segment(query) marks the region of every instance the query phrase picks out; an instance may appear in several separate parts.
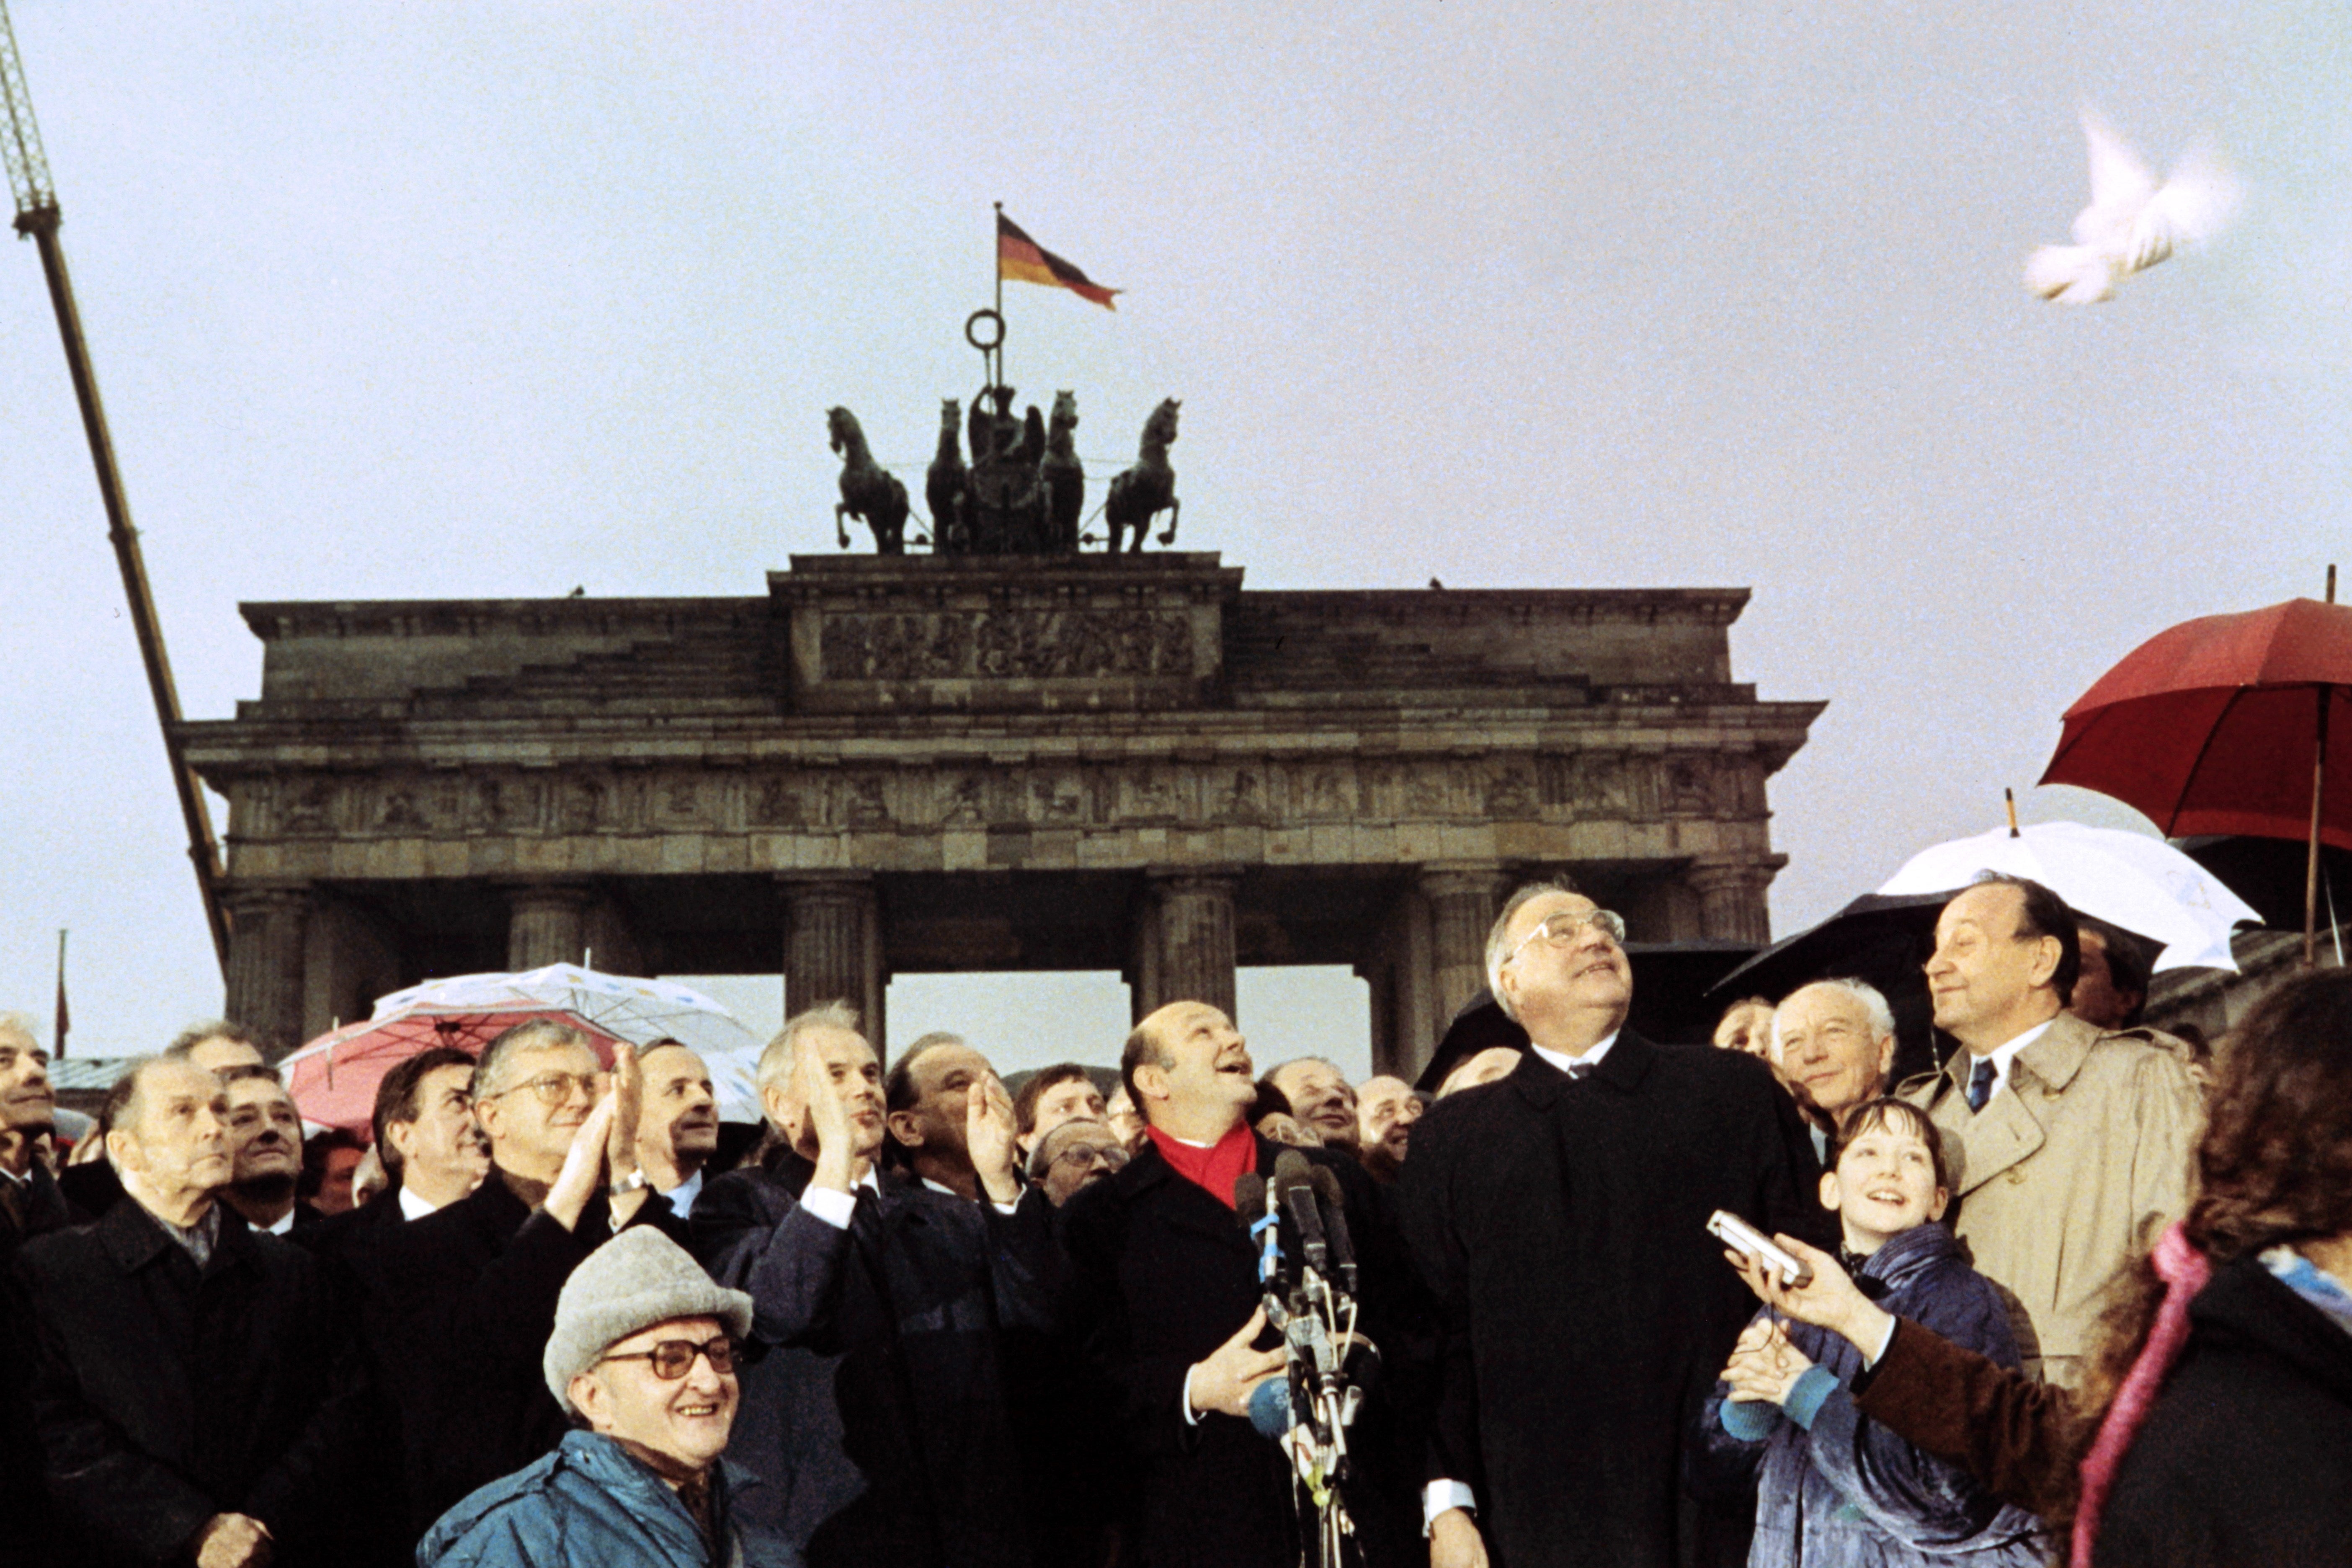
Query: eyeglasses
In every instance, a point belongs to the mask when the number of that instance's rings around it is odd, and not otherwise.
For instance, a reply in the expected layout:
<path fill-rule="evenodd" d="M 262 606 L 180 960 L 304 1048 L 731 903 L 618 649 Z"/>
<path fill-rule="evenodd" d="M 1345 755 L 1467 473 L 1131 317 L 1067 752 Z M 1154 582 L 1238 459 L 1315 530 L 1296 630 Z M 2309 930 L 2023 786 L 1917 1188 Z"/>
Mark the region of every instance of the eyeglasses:
<path fill-rule="evenodd" d="M 602 1095 L 610 1075 L 600 1071 L 583 1074 L 547 1073 L 487 1096 L 476 1096 L 473 1101 L 477 1104 L 524 1090 L 532 1092 L 543 1106 L 552 1108 L 565 1104 L 575 1088 L 593 1101 Z"/>
<path fill-rule="evenodd" d="M 1612 910 L 1596 910 L 1581 913 L 1565 912 L 1553 914 L 1541 921 L 1504 961 L 1506 965 L 1516 961 L 1528 946 L 1541 939 L 1549 947 L 1564 948 L 1575 944 L 1589 927 L 1601 931 L 1612 943 L 1622 945 L 1627 931 L 1622 917 Z"/>
<path fill-rule="evenodd" d="M 1078 1144 L 1066 1148 L 1055 1156 L 1052 1165 L 1087 1166 L 1101 1163 L 1114 1170 L 1122 1169 L 1130 1157 L 1123 1146 Z"/>
<path fill-rule="evenodd" d="M 646 1360 L 655 1376 L 664 1382 L 677 1382 L 688 1376 L 698 1356 L 708 1361 L 713 1372 L 723 1376 L 734 1371 L 737 1352 L 733 1340 L 724 1334 L 701 1342 L 684 1340 L 664 1340 L 646 1351 L 606 1355 L 600 1361 Z"/>

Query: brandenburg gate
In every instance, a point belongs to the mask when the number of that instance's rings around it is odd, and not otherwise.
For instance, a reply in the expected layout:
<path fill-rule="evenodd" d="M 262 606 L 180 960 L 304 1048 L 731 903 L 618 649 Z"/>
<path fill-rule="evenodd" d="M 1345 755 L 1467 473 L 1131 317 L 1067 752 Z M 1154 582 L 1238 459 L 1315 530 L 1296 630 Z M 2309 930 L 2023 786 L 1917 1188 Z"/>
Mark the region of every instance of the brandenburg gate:
<path fill-rule="evenodd" d="M 1727 630 L 1747 602 L 1744 590 L 1254 592 L 1214 553 L 793 557 L 757 597 L 250 604 L 243 615 L 266 648 L 261 694 L 227 720 L 186 723 L 180 733 L 201 776 L 230 802 L 226 899 L 233 922 L 227 1009 L 288 1044 L 369 1012 L 373 996 L 432 975 L 583 959 L 618 973 L 782 973 L 788 1006 L 845 995 L 881 1029 L 888 978 L 920 972 L 1120 970 L 1139 1014 L 1175 997 L 1233 1005 L 1237 964 L 1349 964 L 1370 983 L 1375 1060 L 1409 1076 L 1482 978 L 1483 935 L 1514 879 L 1559 869 L 1628 919 L 1637 943 L 1759 944 L 1774 870 L 1765 784 L 1803 742 L 1820 703 L 1763 701 L 1731 676 Z"/>

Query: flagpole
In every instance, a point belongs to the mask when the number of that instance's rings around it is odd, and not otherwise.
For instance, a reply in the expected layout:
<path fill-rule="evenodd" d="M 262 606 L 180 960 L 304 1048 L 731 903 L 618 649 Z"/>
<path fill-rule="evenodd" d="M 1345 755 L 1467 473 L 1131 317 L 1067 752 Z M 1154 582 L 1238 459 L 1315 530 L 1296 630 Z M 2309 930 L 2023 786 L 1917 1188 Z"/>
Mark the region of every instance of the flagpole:
<path fill-rule="evenodd" d="M 56 1006 L 52 1047 L 54 1059 L 63 1060 L 67 1054 L 68 1025 L 65 975 L 68 931 L 63 929 L 59 930 Z"/>
<path fill-rule="evenodd" d="M 1003 363 L 1003 340 L 1005 332 L 1003 316 L 1002 227 L 1002 202 L 994 202 L 993 205 L 996 222 L 992 226 L 991 239 L 992 267 L 994 274 L 994 308 L 998 320 L 998 342 L 994 353 L 995 365 L 992 374 L 993 384 L 1001 385 L 1004 383 Z"/>

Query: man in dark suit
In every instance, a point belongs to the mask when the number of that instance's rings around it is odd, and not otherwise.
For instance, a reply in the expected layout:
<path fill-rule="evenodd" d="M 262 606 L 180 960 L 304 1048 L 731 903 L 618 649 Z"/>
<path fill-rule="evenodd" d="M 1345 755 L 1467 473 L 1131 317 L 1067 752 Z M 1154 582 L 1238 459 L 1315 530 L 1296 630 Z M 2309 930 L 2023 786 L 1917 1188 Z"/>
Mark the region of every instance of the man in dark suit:
<path fill-rule="evenodd" d="M 560 1444 L 569 1422 L 546 1388 L 540 1362 L 564 1281 L 595 1247 L 632 1223 L 656 1223 L 678 1237 L 665 1203 L 649 1193 L 635 1152 L 640 1075 L 629 1047 L 616 1047 L 613 1073 L 603 1072 L 584 1035 L 558 1022 L 532 1021 L 508 1030 L 486 1047 L 473 1076 L 472 1103 L 488 1141 L 493 1168 L 474 1194 L 426 1216 L 384 1231 L 379 1245 L 352 1259 L 363 1294 L 370 1351 L 378 1384 L 398 1414 L 410 1528 L 417 1535 L 471 1490 L 531 1463 Z"/>
<path fill-rule="evenodd" d="M 373 1142 L 390 1179 L 387 1187 L 371 1201 L 296 1234 L 297 1239 L 320 1256 L 341 1262 L 377 1245 L 385 1231 L 433 1214 L 472 1194 L 487 1173 L 490 1157 L 473 1113 L 471 1091 L 476 1058 L 457 1047 L 436 1046 L 395 1064 L 380 1081 L 372 1119 Z"/>
<path fill-rule="evenodd" d="M 1722 1558 L 1753 1501 L 1705 1506 L 1680 1495 L 1685 1438 L 1753 1304 L 1705 1226 L 1713 1209 L 1730 1209 L 1752 1224 L 1830 1244 L 1823 1212 L 1811 1199 L 1818 1171 L 1801 1119 L 1762 1060 L 1734 1051 L 1656 1047 L 1623 1026 L 1633 988 L 1621 921 L 1563 884 L 1545 883 L 1515 893 L 1490 934 L 1486 964 L 1493 995 L 1527 1031 L 1533 1047 L 1505 1079 L 1442 1099 L 1418 1126 L 1397 1192 L 1408 1241 L 1439 1306 L 1444 1333 L 1428 1500 L 1433 1568 L 1497 1563 L 1512 1568 L 1653 1568 Z"/>
<path fill-rule="evenodd" d="M 1265 1328 L 1255 1251 L 1234 1208 L 1234 1183 L 1246 1172 L 1271 1174 L 1277 1154 L 1291 1152 L 1252 1131 L 1244 1116 L 1256 1092 L 1247 1043 L 1222 1011 L 1205 1003 L 1175 1002 L 1139 1024 L 1122 1054 L 1122 1081 L 1148 1123 L 1145 1145 L 1121 1171 L 1072 1196 L 1063 1212 L 1063 1234 L 1073 1268 L 1067 1317 L 1112 1390 L 1135 1475 L 1134 1552 L 1139 1563 L 1218 1568 L 1286 1568 L 1298 1560 L 1299 1531 L 1287 1459 L 1247 1418 L 1251 1392 L 1285 1367 L 1282 1348 L 1256 1348 Z M 1403 1267 L 1378 1215 L 1377 1192 L 1354 1160 L 1317 1149 L 1297 1152 L 1337 1174 L 1360 1261 L 1364 1312 L 1358 1326 L 1390 1356 L 1406 1359 L 1392 1305 Z M 1360 1422 L 1350 1438 L 1359 1474 L 1346 1499 L 1368 1562 L 1397 1561 L 1412 1540 L 1404 1519 L 1414 1476 L 1396 1474 L 1394 1436 L 1375 1418 Z"/>
<path fill-rule="evenodd" d="M 109 1146 L 127 1194 L 97 1224 L 34 1239 L 18 1252 L 18 1268 L 32 1318 L 37 1359 L 32 1396 L 64 1561 L 89 1564 L 195 1563 L 202 1568 L 341 1562 L 345 1543 L 339 1537 L 358 1467 L 352 1417 L 359 1386 L 357 1358 L 320 1265 L 297 1247 L 253 1230 L 215 1197 L 230 1178 L 224 1089 L 212 1074 L 184 1061 L 152 1059 L 133 1069 L 110 1097 Z"/>
<path fill-rule="evenodd" d="M 886 1127 L 881 1068 L 849 1007 L 833 1003 L 793 1017 L 762 1056 L 757 1076 L 774 1141 L 767 1160 L 713 1180 L 691 1215 L 696 1254 L 721 1284 L 750 1292 L 755 1303 L 753 1339 L 763 1353 L 748 1367 L 730 1456 L 763 1481 L 742 1503 L 758 1522 L 803 1546 L 813 1568 L 1012 1568 L 1029 1563 L 1019 1462 L 1007 1412 L 1001 1337 L 1007 1327 L 1044 1328 L 1051 1308 L 1052 1207 L 1039 1194 L 1021 1202 L 1011 1100 L 991 1072 L 970 1089 L 964 1140 L 982 1193 L 980 1201 L 933 1190 L 908 1174 L 876 1171 Z"/>
<path fill-rule="evenodd" d="M 40 1561 L 47 1536 L 47 1500 L 41 1485 L 39 1450 L 28 1403 L 33 1349 L 26 1306 L 13 1282 L 10 1265 L 26 1240 L 88 1219 L 63 1195 L 40 1157 L 36 1142 L 52 1130 L 55 1101 L 47 1073 L 48 1056 L 37 1044 L 32 1019 L 21 1014 L 0 1014 L 0 1567 Z"/>

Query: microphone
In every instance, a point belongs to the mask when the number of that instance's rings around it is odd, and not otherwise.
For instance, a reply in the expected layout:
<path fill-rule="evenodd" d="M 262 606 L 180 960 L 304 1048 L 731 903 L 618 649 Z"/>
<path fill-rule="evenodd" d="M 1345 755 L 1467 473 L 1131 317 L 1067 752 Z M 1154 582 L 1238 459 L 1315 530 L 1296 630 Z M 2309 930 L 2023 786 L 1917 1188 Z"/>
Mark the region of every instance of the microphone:
<path fill-rule="evenodd" d="M 1339 1271 L 1345 1290 L 1350 1295 L 1356 1294 L 1358 1288 L 1357 1262 L 1346 1217 L 1344 1193 L 1337 1174 L 1328 1167 L 1318 1165 L 1311 1170 L 1311 1184 L 1327 1207 L 1327 1225 L 1332 1261 Z"/>
<path fill-rule="evenodd" d="M 1264 1211 L 1266 1182 L 1256 1172 L 1244 1172 L 1234 1182 L 1234 1197 L 1236 1213 L 1244 1230 L 1250 1230 Z"/>
<path fill-rule="evenodd" d="M 1274 1180 L 1283 1205 L 1297 1228 L 1306 1266 L 1320 1274 L 1328 1270 L 1328 1249 L 1309 1163 L 1294 1151 L 1286 1151 L 1277 1158 Z"/>
<path fill-rule="evenodd" d="M 1288 1378 L 1276 1375 L 1262 1382 L 1252 1392 L 1248 1404 L 1248 1417 L 1254 1428 L 1263 1436 L 1279 1441 L 1292 1426 Z"/>

